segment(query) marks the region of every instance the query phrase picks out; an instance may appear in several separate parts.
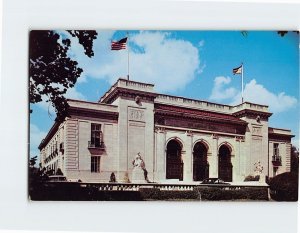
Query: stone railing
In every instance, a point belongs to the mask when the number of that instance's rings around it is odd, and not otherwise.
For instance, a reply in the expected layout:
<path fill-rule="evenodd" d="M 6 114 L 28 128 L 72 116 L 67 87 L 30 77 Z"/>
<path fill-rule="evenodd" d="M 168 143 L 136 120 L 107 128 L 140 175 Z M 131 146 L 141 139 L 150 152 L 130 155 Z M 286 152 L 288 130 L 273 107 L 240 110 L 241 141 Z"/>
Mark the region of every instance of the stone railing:
<path fill-rule="evenodd" d="M 149 92 L 153 92 L 154 90 L 154 85 L 152 84 L 150 84 L 139 82 L 128 80 L 121 78 L 119 78 L 115 84 L 111 86 L 111 88 L 101 97 L 99 101 L 100 103 L 109 96 L 110 93 L 114 91 L 117 87 L 119 87 L 136 90 Z"/>
<path fill-rule="evenodd" d="M 237 105 L 233 107 L 232 106 L 232 111 L 235 112 L 236 112 L 246 109 L 258 111 L 265 112 L 269 112 L 268 107 L 269 106 L 264 105 L 256 104 L 248 102 L 244 102 L 244 103 Z"/>
<path fill-rule="evenodd" d="M 77 100 L 68 100 L 68 104 L 71 106 L 69 107 L 82 108 L 96 110 L 102 111 L 117 112 L 117 106 L 113 105 L 109 105 L 96 102 L 92 102 Z"/>
<path fill-rule="evenodd" d="M 285 129 L 275 128 L 269 127 L 268 132 L 271 133 L 276 134 L 287 135 L 291 135 L 291 130 Z"/>
<path fill-rule="evenodd" d="M 268 188 L 268 185 L 246 185 L 248 184 L 242 185 L 233 185 L 227 184 L 223 185 L 207 184 L 168 184 L 146 183 L 88 183 L 68 182 L 64 182 L 64 185 L 78 185 L 83 188 L 91 188 L 95 189 L 99 191 L 139 191 L 139 189 L 144 188 L 156 188 L 161 190 L 174 191 L 181 191 L 194 190 L 195 188 L 204 187 L 202 188 L 209 187 L 217 187 L 221 189 L 232 190 L 237 190 L 245 188 L 254 187 L 263 187 Z M 62 186 L 61 182 L 53 182 L 52 182 L 48 184 L 54 185 L 56 183 Z"/>
<path fill-rule="evenodd" d="M 144 91 L 153 92 L 153 88 L 155 86 L 152 84 L 150 84 L 139 82 L 123 79 L 119 79 L 116 84 L 117 84 L 118 87 L 120 87 L 132 89 Z"/>
<path fill-rule="evenodd" d="M 155 100 L 156 103 L 170 104 L 185 107 L 189 107 L 197 109 L 212 111 L 220 112 L 230 114 L 232 111 L 232 106 L 214 103 L 211 102 L 198 100 L 181 97 L 159 94 Z"/>

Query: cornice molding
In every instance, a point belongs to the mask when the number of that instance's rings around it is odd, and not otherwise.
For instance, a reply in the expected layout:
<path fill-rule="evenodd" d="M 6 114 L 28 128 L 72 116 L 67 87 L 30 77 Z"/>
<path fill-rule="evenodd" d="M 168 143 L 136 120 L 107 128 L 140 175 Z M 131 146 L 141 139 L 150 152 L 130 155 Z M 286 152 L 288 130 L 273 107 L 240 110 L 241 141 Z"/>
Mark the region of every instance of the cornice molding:
<path fill-rule="evenodd" d="M 119 97 L 125 97 L 135 100 L 135 99 L 138 95 L 140 99 L 146 101 L 154 102 L 154 99 L 159 95 L 155 93 L 154 93 L 137 90 L 124 88 L 120 87 L 116 87 L 105 99 L 103 99 L 101 103 L 111 104 L 113 102 Z"/>
<path fill-rule="evenodd" d="M 258 115 L 261 119 L 265 120 L 269 120 L 267 119 L 273 114 L 269 112 L 264 112 L 253 110 L 247 109 L 243 109 L 243 110 L 233 113 L 232 115 L 239 118 L 244 117 L 246 116 L 251 118 L 253 119 L 257 119 Z"/>

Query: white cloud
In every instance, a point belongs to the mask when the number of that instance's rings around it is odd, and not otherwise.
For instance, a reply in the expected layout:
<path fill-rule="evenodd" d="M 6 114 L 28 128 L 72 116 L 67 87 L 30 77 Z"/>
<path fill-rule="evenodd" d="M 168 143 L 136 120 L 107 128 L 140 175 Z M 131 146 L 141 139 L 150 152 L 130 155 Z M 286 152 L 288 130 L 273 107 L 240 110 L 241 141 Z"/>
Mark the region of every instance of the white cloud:
<path fill-rule="evenodd" d="M 54 120 L 56 115 L 55 110 L 51 103 L 52 102 L 45 102 L 47 101 L 47 97 L 46 96 L 42 96 L 42 101 L 37 103 L 36 105 L 40 108 L 44 110 L 45 111 L 47 111 L 50 116 L 53 116 L 53 120 Z"/>
<path fill-rule="evenodd" d="M 54 120 L 56 115 L 54 107 L 52 106 L 51 102 L 45 102 L 47 101 L 47 97 L 46 96 L 42 96 L 42 101 L 36 104 L 37 106 L 46 111 L 47 111 Z M 86 100 L 87 99 L 83 94 L 78 91 L 77 91 L 76 87 L 72 87 L 74 88 L 69 88 L 64 96 L 67 98 L 72 99 L 82 100 Z"/>
<path fill-rule="evenodd" d="M 39 151 L 38 147 L 43 138 L 46 136 L 46 132 L 42 131 L 34 124 L 30 124 L 30 156 L 32 157 L 38 155 L 39 155 Z"/>
<path fill-rule="evenodd" d="M 199 48 L 200 47 L 203 47 L 205 43 L 205 41 L 204 40 L 200 40 L 198 43 Z"/>
<path fill-rule="evenodd" d="M 66 98 L 73 99 L 82 100 L 86 100 L 86 97 L 75 88 L 71 88 L 69 89 L 68 89 L 65 95 Z"/>
<path fill-rule="evenodd" d="M 287 95 L 283 92 L 277 93 L 279 94 L 273 93 L 265 88 L 262 84 L 258 84 L 254 78 L 250 82 L 245 85 L 244 95 L 244 99 L 247 101 L 255 103 L 264 105 L 268 105 L 271 112 L 276 113 L 282 112 L 287 110 L 296 106 L 298 101 L 295 97 Z M 240 102 L 241 94 L 242 93 L 238 93 L 235 97 L 232 104 L 236 104 Z"/>
<path fill-rule="evenodd" d="M 292 145 L 299 149 L 300 147 L 300 141 L 298 137 L 294 138 L 292 138 Z"/>
<path fill-rule="evenodd" d="M 209 99 L 219 101 L 221 100 L 233 98 L 238 92 L 235 88 L 231 87 L 225 88 L 226 85 L 230 84 L 231 80 L 231 78 L 230 77 L 218 76 L 220 77 L 216 77 L 214 81 L 214 86 L 212 90 L 212 92 L 209 98 Z"/>
<path fill-rule="evenodd" d="M 268 90 L 261 84 L 257 83 L 255 79 L 253 79 L 245 85 L 244 94 L 244 100 L 246 101 L 264 105 L 268 105 L 271 112 L 276 113 L 282 112 L 287 110 L 296 106 L 298 101 L 295 97 L 287 95 L 283 91 L 277 94 L 272 92 Z M 209 98 L 212 100 L 222 101 L 223 100 L 227 100 L 230 104 L 235 105 L 241 103 L 241 92 L 235 88 L 229 86 L 231 82 L 231 77 L 226 77 L 221 76 L 215 78 L 214 82 L 214 86 L 211 94 Z"/>
<path fill-rule="evenodd" d="M 170 34 L 162 32 L 152 32 L 142 31 L 130 37 L 130 73 L 130 79 L 144 82 L 155 83 L 155 87 L 157 91 L 173 91 L 182 88 L 195 78 L 195 74 L 199 71 L 200 59 L 198 49 L 187 41 L 171 38 Z M 94 48 L 95 56 L 91 59 L 84 55 L 81 46 L 77 44 L 73 46 L 70 53 L 78 62 L 79 66 L 83 68 L 84 72 L 79 82 L 84 81 L 88 76 L 94 78 L 105 79 L 112 83 L 116 81 L 119 77 L 126 77 L 127 73 L 128 55 L 127 50 L 111 51 L 110 48 L 111 39 L 114 33 L 113 31 L 107 31 L 105 32 L 100 32 L 97 39 L 94 43 Z M 73 38 L 71 42 L 76 41 Z"/>

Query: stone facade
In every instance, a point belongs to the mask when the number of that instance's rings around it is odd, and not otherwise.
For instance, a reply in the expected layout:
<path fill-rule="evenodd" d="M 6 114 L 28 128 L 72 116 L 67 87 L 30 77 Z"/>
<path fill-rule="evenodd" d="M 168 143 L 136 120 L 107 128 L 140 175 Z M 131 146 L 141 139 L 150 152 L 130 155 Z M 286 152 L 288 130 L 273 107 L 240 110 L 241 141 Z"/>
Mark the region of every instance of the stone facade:
<path fill-rule="evenodd" d="M 261 173 L 270 177 L 290 170 L 291 130 L 269 128 L 268 121 L 271 114 L 266 106 L 246 102 L 236 106 L 224 105 L 180 97 L 160 94 L 154 92 L 155 85 L 120 79 L 100 98 L 98 103 L 74 100 L 69 100 L 70 110 L 70 116 L 61 123 L 55 123 L 39 147 L 42 167 L 56 171 L 59 167 L 68 180 L 80 180 L 84 182 L 108 182 L 112 173 L 115 174 L 117 182 L 126 182 L 132 178 L 132 162 L 139 152 L 144 162 L 148 179 L 155 182 L 177 182 L 188 183 L 197 182 L 209 177 L 218 177 L 230 182 L 242 182 L 246 176 L 255 175 L 255 164 L 260 163 L 263 169 Z"/>

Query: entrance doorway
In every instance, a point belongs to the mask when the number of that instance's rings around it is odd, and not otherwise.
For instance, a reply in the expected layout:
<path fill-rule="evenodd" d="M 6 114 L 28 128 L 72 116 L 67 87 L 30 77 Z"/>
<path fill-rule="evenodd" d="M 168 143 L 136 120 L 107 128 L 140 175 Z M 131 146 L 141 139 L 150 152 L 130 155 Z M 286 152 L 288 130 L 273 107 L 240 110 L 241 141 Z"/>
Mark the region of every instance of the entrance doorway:
<path fill-rule="evenodd" d="M 228 146 L 224 145 L 222 145 L 219 149 L 218 168 L 218 173 L 219 178 L 227 182 L 231 182 L 232 180 L 232 169 L 231 156 L 231 152 Z"/>
<path fill-rule="evenodd" d="M 209 165 L 207 159 L 207 149 L 205 145 L 203 143 L 199 142 L 195 144 L 193 152 L 193 180 L 196 181 L 201 181 L 207 178 L 209 178 Z"/>
<path fill-rule="evenodd" d="M 181 155 L 182 149 L 182 148 L 179 142 L 175 140 L 172 140 L 168 142 L 167 147 L 166 169 L 166 179 L 176 179 L 183 180 L 183 164 Z"/>

